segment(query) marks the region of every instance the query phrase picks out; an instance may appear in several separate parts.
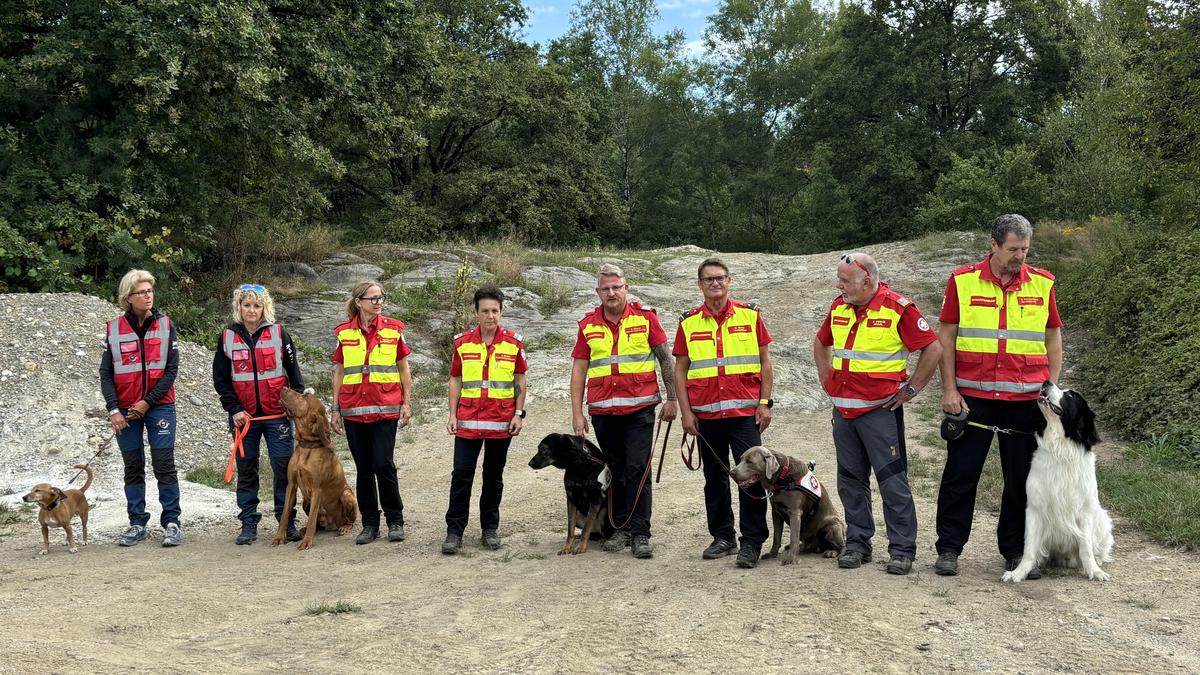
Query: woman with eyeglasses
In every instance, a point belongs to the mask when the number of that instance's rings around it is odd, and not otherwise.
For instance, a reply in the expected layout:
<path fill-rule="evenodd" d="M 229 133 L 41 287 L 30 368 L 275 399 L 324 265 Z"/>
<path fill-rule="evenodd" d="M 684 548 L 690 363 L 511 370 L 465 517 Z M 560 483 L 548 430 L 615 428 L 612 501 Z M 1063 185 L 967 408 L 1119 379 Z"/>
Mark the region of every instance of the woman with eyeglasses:
<path fill-rule="evenodd" d="M 219 334 L 213 361 L 213 383 L 222 405 L 229 415 L 230 432 L 235 434 L 245 426 L 242 447 L 244 454 L 236 456 L 237 475 L 236 498 L 242 528 L 235 540 L 236 545 L 247 545 L 256 540 L 258 523 L 262 519 L 258 509 L 260 444 L 265 436 L 273 478 L 274 512 L 277 522 L 282 522 L 287 486 L 287 469 L 294 445 L 291 423 L 286 417 L 279 398 L 286 387 L 303 392 L 304 386 L 292 340 L 283 327 L 275 322 L 274 303 L 269 291 L 260 284 L 243 284 L 233 291 L 231 306 L 232 322 Z M 287 516 L 287 541 L 299 541 L 301 536 L 294 523 L 296 513 L 294 508 Z"/>
<path fill-rule="evenodd" d="M 334 405 L 331 422 L 336 433 L 344 432 L 357 469 L 356 494 L 362 518 L 362 530 L 356 540 L 356 544 L 367 544 L 379 537 L 381 506 L 388 523 L 388 541 L 397 542 L 405 540 L 403 510 L 394 461 L 394 449 L 397 430 L 411 419 L 410 395 L 412 382 L 407 357 L 411 352 L 403 336 L 404 322 L 383 315 L 384 293 L 377 281 L 361 281 L 353 287 L 347 306 L 347 321 L 333 329 L 338 342 L 332 357 L 335 367 L 332 378 Z"/>
<path fill-rule="evenodd" d="M 118 301 L 124 313 L 106 324 L 106 339 L 100 365 L 101 389 L 124 465 L 124 488 L 130 525 L 117 540 L 121 546 L 132 546 L 146 538 L 149 519 L 145 502 L 145 463 L 143 430 L 149 442 L 152 466 L 158 485 L 159 501 L 162 508 L 160 522 L 164 530 L 163 546 L 178 546 L 182 541 L 180 495 L 174 456 L 176 418 L 174 384 L 178 370 L 178 339 L 174 323 L 154 305 L 155 278 L 149 271 L 135 269 L 126 273 L 118 285 Z"/>

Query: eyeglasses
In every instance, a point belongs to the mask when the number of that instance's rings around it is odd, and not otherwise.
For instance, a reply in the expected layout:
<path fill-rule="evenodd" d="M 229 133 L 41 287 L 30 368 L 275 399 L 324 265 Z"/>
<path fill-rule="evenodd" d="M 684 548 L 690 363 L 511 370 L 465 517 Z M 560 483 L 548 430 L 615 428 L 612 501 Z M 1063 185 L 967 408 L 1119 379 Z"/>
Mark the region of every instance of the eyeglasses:
<path fill-rule="evenodd" d="M 367 302 L 378 305 L 383 303 L 385 299 L 385 295 L 378 295 L 380 296 L 366 297 L 361 297 L 358 299 Z"/>
<path fill-rule="evenodd" d="M 698 280 L 705 285 L 716 285 L 724 283 L 730 277 L 727 275 L 718 275 L 714 276 L 702 277 Z"/>
<path fill-rule="evenodd" d="M 615 293 L 620 291 L 628 287 L 624 284 L 620 285 L 614 285 L 602 287 L 595 289 L 601 294 Z"/>
<path fill-rule="evenodd" d="M 248 284 L 243 284 L 237 289 L 240 291 L 252 291 L 262 293 L 266 291 L 266 289 L 263 285 L 257 284 Z"/>
<path fill-rule="evenodd" d="M 862 263 L 857 260 L 852 258 L 849 254 L 844 254 L 840 256 L 840 260 L 844 261 L 846 263 L 855 265 L 864 271 L 864 272 L 869 278 L 871 275 L 870 271 Z"/>
<path fill-rule="evenodd" d="M 133 292 L 129 293 L 129 297 L 135 296 L 139 296 L 144 298 L 152 296 L 154 292 L 153 289 L 145 289 L 145 290 Z"/>

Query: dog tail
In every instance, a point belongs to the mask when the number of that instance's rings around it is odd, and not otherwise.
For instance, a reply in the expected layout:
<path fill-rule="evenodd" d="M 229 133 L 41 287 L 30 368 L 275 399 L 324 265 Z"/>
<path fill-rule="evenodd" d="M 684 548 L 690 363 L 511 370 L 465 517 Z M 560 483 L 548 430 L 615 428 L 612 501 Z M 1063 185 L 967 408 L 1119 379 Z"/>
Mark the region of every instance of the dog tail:
<path fill-rule="evenodd" d="M 80 491 L 85 493 L 92 483 L 93 479 L 93 470 L 89 464 L 75 464 L 74 468 L 80 469 L 86 472 L 86 480 Z"/>

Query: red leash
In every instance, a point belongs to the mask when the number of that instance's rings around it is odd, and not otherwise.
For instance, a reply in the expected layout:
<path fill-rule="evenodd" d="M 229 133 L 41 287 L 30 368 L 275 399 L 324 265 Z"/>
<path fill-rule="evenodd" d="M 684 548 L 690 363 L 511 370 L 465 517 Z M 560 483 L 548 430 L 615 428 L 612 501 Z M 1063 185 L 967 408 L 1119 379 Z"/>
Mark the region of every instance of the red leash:
<path fill-rule="evenodd" d="M 680 453 L 685 467 L 692 471 L 701 470 L 703 462 L 702 453 L 696 453 L 696 438 L 708 449 L 712 459 L 718 463 L 738 488 L 754 499 L 761 500 L 769 498 L 765 495 L 761 496 L 755 495 L 748 489 L 741 486 L 734 478 L 730 469 L 722 460 L 703 436 L 698 434 L 689 441 L 689 434 L 685 433 L 681 440 Z M 683 452 L 686 447 L 688 451 L 686 456 Z M 695 465 L 691 462 L 695 459 Z"/>
<path fill-rule="evenodd" d="M 287 416 L 286 414 L 279 414 L 267 416 L 249 418 L 244 424 L 234 430 L 234 439 L 231 445 L 231 454 L 227 466 L 224 481 L 227 485 L 231 482 L 235 471 L 237 457 L 245 458 L 245 454 L 243 444 L 243 439 L 247 434 L 252 422 L 266 420 L 283 418 Z"/>
<path fill-rule="evenodd" d="M 652 471 L 652 459 L 653 447 L 657 444 L 659 433 L 662 429 L 662 420 L 659 418 L 654 439 L 652 443 L 650 454 L 647 458 L 645 471 L 637 489 L 635 500 L 628 513 L 626 520 L 620 526 L 616 525 L 613 519 L 613 508 L 612 503 L 613 499 L 611 486 L 608 492 L 608 499 L 607 516 L 609 523 L 615 530 L 624 529 L 632 519 L 643 489 Z M 658 480 L 661 480 L 661 473 L 662 459 L 670 434 L 672 422 L 668 420 L 666 434 L 663 439 L 662 447 L 663 451 L 660 455 Z"/>

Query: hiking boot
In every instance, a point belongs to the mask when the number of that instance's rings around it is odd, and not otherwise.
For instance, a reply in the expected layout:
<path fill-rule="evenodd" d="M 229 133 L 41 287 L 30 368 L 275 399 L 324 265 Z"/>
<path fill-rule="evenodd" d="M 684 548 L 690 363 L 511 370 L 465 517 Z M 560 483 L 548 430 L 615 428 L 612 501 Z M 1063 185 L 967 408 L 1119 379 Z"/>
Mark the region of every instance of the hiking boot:
<path fill-rule="evenodd" d="M 497 550 L 503 545 L 497 529 L 489 529 L 483 531 L 481 541 L 484 546 L 491 550 Z"/>
<path fill-rule="evenodd" d="M 242 525 L 241 531 L 235 540 L 235 545 L 248 545 L 257 539 L 257 524 L 255 523 L 244 522 Z"/>
<path fill-rule="evenodd" d="M 737 567 L 748 569 L 756 567 L 758 561 L 760 556 L 761 545 L 756 545 L 749 543 L 743 543 L 738 553 L 735 563 Z"/>
<path fill-rule="evenodd" d="M 938 554 L 938 557 L 933 567 L 935 574 L 942 576 L 954 576 L 958 575 L 958 554 L 951 551 L 943 551 Z"/>
<path fill-rule="evenodd" d="M 1030 570 L 1026 577 L 1027 580 L 1033 580 L 1040 579 L 1042 575 L 1039 566 L 1035 565 Z M 1006 560 L 1005 571 L 1014 571 L 1021 561 L 1021 558 L 1011 558 Z"/>
<path fill-rule="evenodd" d="M 856 569 L 862 566 L 862 564 L 871 562 L 871 554 L 855 550 L 846 550 L 838 559 L 838 567 L 844 569 Z"/>
<path fill-rule="evenodd" d="M 716 559 L 734 553 L 737 548 L 733 542 L 721 539 L 714 539 L 712 543 L 702 552 L 702 559 Z"/>
<path fill-rule="evenodd" d="M 173 522 L 167 524 L 165 530 L 165 535 L 162 541 L 162 546 L 167 547 L 174 547 L 181 544 L 183 537 L 181 528 L 179 524 Z"/>
<path fill-rule="evenodd" d="M 442 553 L 448 555 L 453 555 L 459 552 L 462 546 L 462 536 L 457 534 L 448 533 L 444 541 L 441 546 Z"/>
<path fill-rule="evenodd" d="M 643 559 L 648 559 L 653 557 L 654 547 L 650 544 L 648 535 L 633 535 L 631 544 L 632 552 L 634 558 Z"/>
<path fill-rule="evenodd" d="M 611 552 L 619 552 L 631 545 L 631 537 L 628 531 L 624 530 L 618 530 L 600 546 L 604 551 Z"/>
<path fill-rule="evenodd" d="M 404 525 L 402 523 L 398 524 L 388 524 L 388 542 L 401 542 L 405 540 L 406 536 Z"/>
<path fill-rule="evenodd" d="M 898 556 L 892 556 L 886 566 L 885 570 L 888 574 L 899 575 L 907 575 L 910 571 L 913 563 L 912 559 Z"/>
<path fill-rule="evenodd" d="M 357 537 L 355 541 L 356 544 L 361 545 L 369 544 L 379 537 L 379 526 L 368 526 L 364 525 L 360 533 Z"/>
<path fill-rule="evenodd" d="M 300 541 L 303 537 L 302 533 L 297 528 L 294 521 L 288 523 L 285 535 L 287 542 L 293 542 Z"/>
<path fill-rule="evenodd" d="M 121 534 L 118 540 L 119 545 L 127 547 L 135 545 L 146 538 L 148 534 L 146 527 L 138 525 L 131 525 Z"/>

